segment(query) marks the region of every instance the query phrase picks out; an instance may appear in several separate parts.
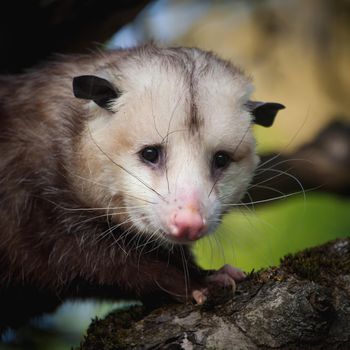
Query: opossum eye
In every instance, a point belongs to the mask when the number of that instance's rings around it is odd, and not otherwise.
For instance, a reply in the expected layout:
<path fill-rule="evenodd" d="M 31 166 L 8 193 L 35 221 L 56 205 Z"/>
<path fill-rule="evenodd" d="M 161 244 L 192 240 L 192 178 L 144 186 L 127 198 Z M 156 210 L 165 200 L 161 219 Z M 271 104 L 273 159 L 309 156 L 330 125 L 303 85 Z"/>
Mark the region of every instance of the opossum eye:
<path fill-rule="evenodd" d="M 142 158 L 142 160 L 155 164 L 159 162 L 161 154 L 161 147 L 157 146 L 147 146 L 141 150 L 140 155 Z"/>
<path fill-rule="evenodd" d="M 214 170 L 223 169 L 227 167 L 231 161 L 231 157 L 230 156 L 227 152 L 223 151 L 219 151 L 214 155 L 213 160 L 213 168 Z"/>

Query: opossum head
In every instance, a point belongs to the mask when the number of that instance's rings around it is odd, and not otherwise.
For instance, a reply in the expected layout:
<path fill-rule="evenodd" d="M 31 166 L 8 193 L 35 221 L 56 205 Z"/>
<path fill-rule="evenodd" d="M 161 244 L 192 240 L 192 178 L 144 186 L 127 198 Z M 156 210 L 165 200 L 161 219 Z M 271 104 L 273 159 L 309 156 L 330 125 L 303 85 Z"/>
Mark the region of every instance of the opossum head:
<path fill-rule="evenodd" d="M 75 97 L 91 100 L 83 105 L 87 118 L 86 130 L 81 139 L 76 171 L 80 176 L 76 186 L 82 199 L 87 205 L 104 208 L 116 225 L 128 230 L 179 243 L 192 242 L 213 231 L 220 221 L 222 214 L 237 204 L 245 193 L 258 163 L 252 131 L 252 122 L 270 125 L 281 105 L 274 104 L 270 105 L 250 101 L 252 83 L 239 69 L 209 53 L 194 49 L 170 49 L 144 48 L 136 50 L 114 64 L 108 65 L 90 75 L 76 77 L 73 84 Z"/>

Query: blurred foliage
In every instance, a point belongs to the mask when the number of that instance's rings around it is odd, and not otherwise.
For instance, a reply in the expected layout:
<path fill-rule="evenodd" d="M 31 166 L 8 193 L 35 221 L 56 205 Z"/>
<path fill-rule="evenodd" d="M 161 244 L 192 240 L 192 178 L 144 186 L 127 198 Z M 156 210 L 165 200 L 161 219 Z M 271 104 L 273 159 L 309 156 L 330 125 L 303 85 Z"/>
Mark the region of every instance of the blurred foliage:
<path fill-rule="evenodd" d="M 209 237 L 197 243 L 195 251 L 202 266 L 208 268 L 218 268 L 227 262 L 240 267 L 248 272 L 252 270 L 278 264 L 281 257 L 288 253 L 296 252 L 308 247 L 312 247 L 336 238 L 350 236 L 350 222 L 349 218 L 350 208 L 350 202 L 330 195 L 311 193 L 306 193 L 305 197 L 300 195 L 260 207 L 248 209 L 244 207 L 235 213 L 227 215 L 215 236 Z"/>
<path fill-rule="evenodd" d="M 289 150 L 307 141 L 334 116 L 350 121 L 350 100 L 347 95 L 350 88 L 350 72 L 348 65 L 350 58 L 350 3 L 346 1 L 309 0 L 311 1 L 293 0 L 280 1 L 272 0 L 262 1 L 216 1 L 204 16 L 194 23 L 187 33 L 176 40 L 176 44 L 200 47 L 211 50 L 239 65 L 252 76 L 256 89 L 254 96 L 257 100 L 276 101 L 284 104 L 288 107 L 280 116 L 272 130 L 266 129 L 259 130 L 260 142 L 271 150 L 280 147 L 283 141 L 293 139 Z"/>

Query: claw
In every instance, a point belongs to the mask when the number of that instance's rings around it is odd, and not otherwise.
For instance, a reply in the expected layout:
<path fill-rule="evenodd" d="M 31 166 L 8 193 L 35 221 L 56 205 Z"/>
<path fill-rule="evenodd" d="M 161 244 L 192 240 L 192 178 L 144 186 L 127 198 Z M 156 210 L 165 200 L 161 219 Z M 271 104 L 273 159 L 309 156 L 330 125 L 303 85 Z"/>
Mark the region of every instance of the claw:
<path fill-rule="evenodd" d="M 242 271 L 239 269 L 228 264 L 225 264 L 222 268 L 217 271 L 217 273 L 223 273 L 228 275 L 236 281 L 238 282 L 243 280 L 246 278 L 246 274 Z"/>
<path fill-rule="evenodd" d="M 236 288 L 236 282 L 243 281 L 246 277 L 245 273 L 241 271 L 241 270 L 230 265 L 226 264 L 220 269 L 211 275 L 207 277 L 207 281 L 224 287 L 230 287 L 230 285 L 234 291 Z"/>
<path fill-rule="evenodd" d="M 209 294 L 211 294 L 212 288 L 218 286 L 232 288 L 232 292 L 235 292 L 236 288 L 236 283 L 245 279 L 246 277 L 245 273 L 241 271 L 241 270 L 230 265 L 227 264 L 206 278 L 207 283 L 209 283 L 207 288 L 198 289 L 192 290 L 192 297 L 198 305 L 204 304 L 208 298 Z"/>
<path fill-rule="evenodd" d="M 236 285 L 235 280 L 228 275 L 229 274 L 221 273 L 215 273 L 207 278 L 208 282 L 216 284 L 223 287 L 232 287 L 233 291 L 237 290 L 236 289 Z"/>
<path fill-rule="evenodd" d="M 194 300 L 195 300 L 198 305 L 200 305 L 204 304 L 207 299 L 208 289 L 206 288 L 199 290 L 193 290 L 192 292 L 192 296 Z"/>

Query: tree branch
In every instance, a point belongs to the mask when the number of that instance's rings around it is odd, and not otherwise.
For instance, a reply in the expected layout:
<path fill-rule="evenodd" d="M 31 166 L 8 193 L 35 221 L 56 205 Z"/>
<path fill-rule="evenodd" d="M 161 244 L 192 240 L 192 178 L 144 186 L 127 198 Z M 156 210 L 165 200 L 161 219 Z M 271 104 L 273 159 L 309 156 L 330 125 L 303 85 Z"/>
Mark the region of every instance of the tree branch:
<path fill-rule="evenodd" d="M 150 0 L 124 0 L 120 1 L 92 0 L 87 1 L 73 0 L 50 0 L 18 1 L 14 0 L 2 5 L 0 13 L 0 46 L 2 54 L 0 56 L 0 73 L 18 73 L 46 59 L 56 53 L 75 53 L 87 52 L 103 44 L 124 25 L 130 22 Z"/>
<path fill-rule="evenodd" d="M 84 341 L 79 348 L 80 350 L 127 349 L 278 349 L 349 349 L 350 342 L 350 238 L 336 240 L 322 246 L 306 250 L 293 256 L 286 256 L 279 267 L 275 267 L 250 274 L 246 280 L 239 284 L 235 295 L 226 290 L 218 290 L 204 306 L 191 305 L 170 304 L 151 310 L 141 306 L 136 306 L 129 310 L 113 313 L 102 320 L 95 320 L 91 325 Z"/>

